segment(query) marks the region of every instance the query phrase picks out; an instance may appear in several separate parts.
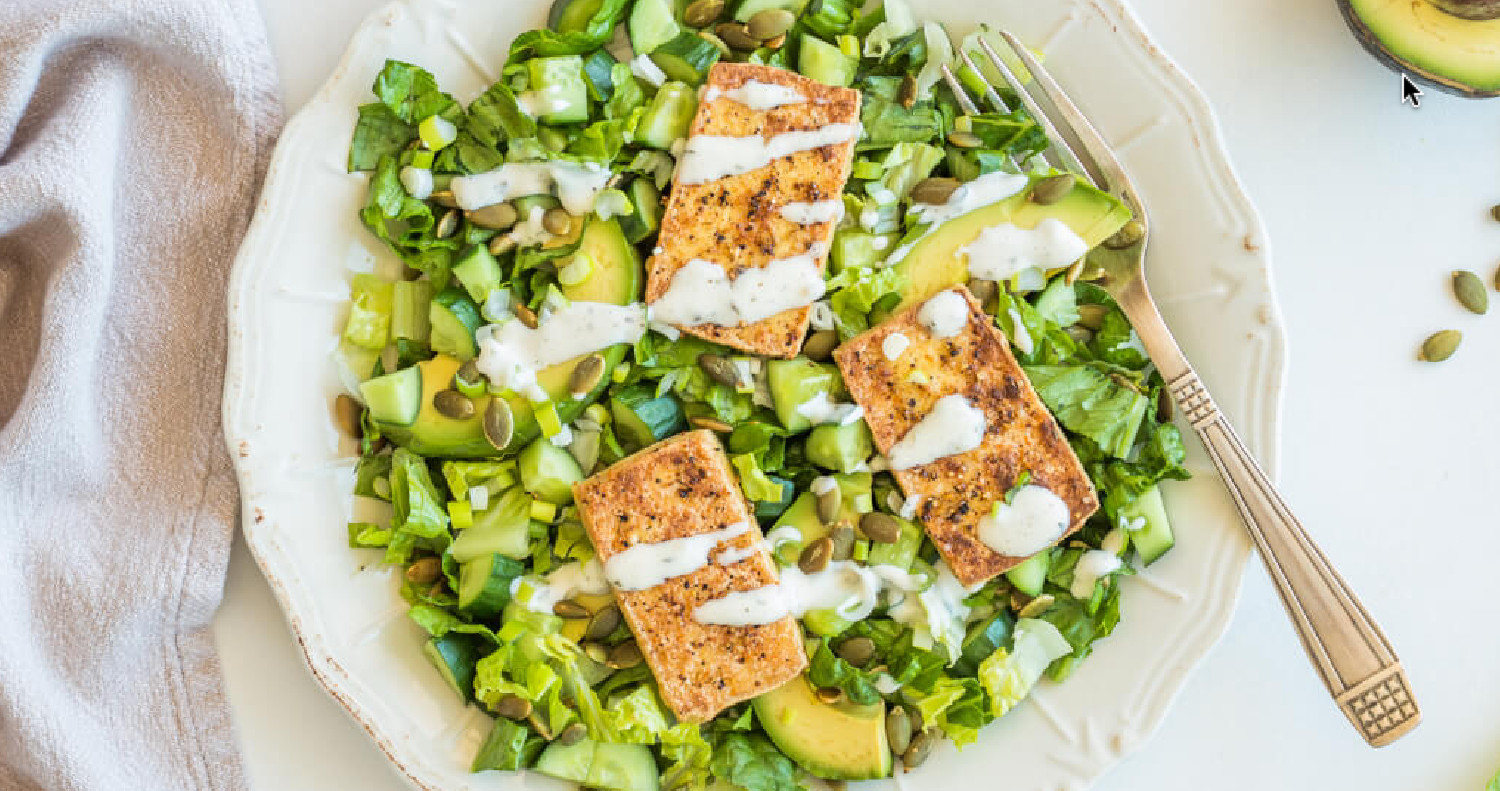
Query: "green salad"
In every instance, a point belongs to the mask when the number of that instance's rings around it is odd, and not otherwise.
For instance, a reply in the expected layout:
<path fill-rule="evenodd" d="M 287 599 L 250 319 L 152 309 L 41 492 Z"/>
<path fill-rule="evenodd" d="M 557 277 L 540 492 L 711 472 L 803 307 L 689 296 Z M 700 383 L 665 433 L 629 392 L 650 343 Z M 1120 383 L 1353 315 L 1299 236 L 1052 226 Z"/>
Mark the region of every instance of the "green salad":
<path fill-rule="evenodd" d="M 1113 198 L 1045 164 L 1046 137 L 1024 112 L 965 114 L 938 75 L 949 64 L 977 97 L 983 84 L 957 55 L 975 49 L 984 29 L 953 45 L 942 26 L 917 20 L 903 0 L 862 11 L 855 0 L 576 0 L 562 4 L 548 26 L 516 37 L 499 80 L 465 106 L 417 65 L 389 60 L 374 81 L 375 100 L 359 108 L 347 166 L 372 176 L 361 221 L 400 258 L 399 273 L 355 275 L 337 361 L 351 388 L 336 404 L 342 425 L 361 445 L 354 494 L 389 504 L 389 519 L 348 524 L 350 547 L 374 550 L 404 573 L 401 592 L 429 639 L 420 649 L 456 695 L 496 717 L 472 764 L 473 771 L 531 769 L 599 789 L 801 789 L 808 777 L 860 780 L 919 765 L 943 736 L 962 747 L 1023 700 L 1041 678 L 1063 681 L 1121 621 L 1119 579 L 1173 546 L 1158 484 L 1188 477 L 1165 386 L 1116 303 L 1095 283 L 1094 251 L 1063 267 L 1024 270 L 1003 281 L 971 279 L 957 250 L 985 224 L 1060 222 L 1091 250 L 1130 235 L 1129 212 Z M 909 302 L 966 281 L 1063 431 L 1098 493 L 1099 507 L 1080 530 L 945 605 L 926 601 L 921 619 L 897 618 L 888 599 L 857 621 L 817 608 L 800 618 L 808 660 L 805 680 L 729 707 L 705 723 L 679 722 L 665 703 L 612 594 L 568 585 L 598 561 L 575 504 L 572 485 L 654 443 L 694 428 L 716 431 L 763 533 L 796 527 L 800 542 L 770 547 L 777 563 L 811 572 L 829 562 L 806 551 L 823 536 L 834 560 L 895 569 L 931 584 L 946 566 L 856 413 L 813 425 L 804 408 L 811 399 L 849 399 L 832 352 Z M 719 61 L 767 64 L 861 92 L 860 129 L 812 328 L 797 359 L 766 359 L 653 322 L 633 343 L 615 343 L 502 383 L 480 369 L 486 341 L 513 323 L 533 329 L 572 304 L 640 305 L 672 177 L 710 69 Z M 1020 192 L 942 223 L 912 207 L 944 204 L 964 184 L 999 172 L 1020 177 Z M 528 162 L 537 192 L 474 206 L 454 180 Z M 1083 557 L 1103 551 L 1118 559 L 1099 575 L 1075 573 Z M 1027 477 L 995 484 L 1014 495 Z"/>

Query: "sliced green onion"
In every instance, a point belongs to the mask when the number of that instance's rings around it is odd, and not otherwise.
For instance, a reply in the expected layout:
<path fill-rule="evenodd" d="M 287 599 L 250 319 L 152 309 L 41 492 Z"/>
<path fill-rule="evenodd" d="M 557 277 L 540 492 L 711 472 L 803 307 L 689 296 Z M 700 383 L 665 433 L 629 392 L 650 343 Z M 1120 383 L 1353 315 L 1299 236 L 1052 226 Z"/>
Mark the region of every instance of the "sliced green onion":
<path fill-rule="evenodd" d="M 611 380 L 615 383 L 623 383 L 628 377 L 631 366 L 630 361 L 623 361 L 615 366 L 611 374 Z"/>
<path fill-rule="evenodd" d="M 460 529 L 466 529 L 473 526 L 473 511 L 470 503 L 466 501 L 449 501 L 447 505 L 447 510 L 455 528 Z"/>
<path fill-rule="evenodd" d="M 610 411 L 605 405 L 598 403 L 590 405 L 585 411 L 586 416 L 602 427 L 608 425 L 612 418 Z"/>
<path fill-rule="evenodd" d="M 534 406 L 534 414 L 544 436 L 550 438 L 560 433 L 562 429 L 562 425 L 554 403 L 550 401 L 545 401 Z"/>
<path fill-rule="evenodd" d="M 430 150 L 416 150 L 411 152 L 411 157 L 410 166 L 417 168 L 430 170 L 435 162 L 435 153 Z"/>
<path fill-rule="evenodd" d="M 558 270 L 558 282 L 565 287 L 575 286 L 585 282 L 594 270 L 594 262 L 592 257 L 586 252 L 580 250 L 574 254 L 568 264 Z"/>
<path fill-rule="evenodd" d="M 544 522 L 549 524 L 555 520 L 557 516 L 557 505 L 539 500 L 533 500 L 530 505 L 530 518 L 539 521 Z"/>
<path fill-rule="evenodd" d="M 867 539 L 859 539 L 853 544 L 852 556 L 853 560 L 860 562 L 864 562 L 868 559 L 870 548 L 870 541 Z"/>
<path fill-rule="evenodd" d="M 845 55 L 852 58 L 857 58 L 861 57 L 861 48 L 859 38 L 853 35 L 839 35 L 837 38 L 837 44 L 840 51 Z"/>
<path fill-rule="evenodd" d="M 419 123 L 418 131 L 421 141 L 426 148 L 432 151 L 441 150 L 455 141 L 457 136 L 457 128 L 455 124 L 439 116 L 433 115 Z"/>
<path fill-rule="evenodd" d="M 459 392 L 472 399 L 476 399 L 486 394 L 488 387 L 486 380 L 481 376 L 477 381 L 470 382 L 466 380 L 460 375 L 455 372 L 454 382 L 454 386 Z"/>
<path fill-rule="evenodd" d="M 884 172 L 883 166 L 879 163 L 868 160 L 860 159 L 855 162 L 852 171 L 853 178 L 868 180 L 878 179 Z"/>

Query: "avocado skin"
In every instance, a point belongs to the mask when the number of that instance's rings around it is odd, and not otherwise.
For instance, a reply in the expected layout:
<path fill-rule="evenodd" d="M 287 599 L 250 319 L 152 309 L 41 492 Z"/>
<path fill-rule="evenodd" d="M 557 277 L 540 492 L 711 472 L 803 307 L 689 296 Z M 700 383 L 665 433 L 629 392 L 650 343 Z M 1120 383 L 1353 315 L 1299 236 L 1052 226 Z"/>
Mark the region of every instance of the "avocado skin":
<path fill-rule="evenodd" d="M 1450 14 L 1464 19 L 1484 21 L 1500 18 L 1500 0 L 1429 0 L 1433 5 Z"/>
<path fill-rule="evenodd" d="M 1449 94 L 1474 99 L 1500 97 L 1500 90 L 1480 90 L 1462 81 L 1422 68 L 1391 51 L 1361 19 L 1349 0 L 1337 0 L 1337 4 L 1346 23 L 1362 46 L 1373 56 L 1393 71 L 1404 74 L 1419 82 Z"/>

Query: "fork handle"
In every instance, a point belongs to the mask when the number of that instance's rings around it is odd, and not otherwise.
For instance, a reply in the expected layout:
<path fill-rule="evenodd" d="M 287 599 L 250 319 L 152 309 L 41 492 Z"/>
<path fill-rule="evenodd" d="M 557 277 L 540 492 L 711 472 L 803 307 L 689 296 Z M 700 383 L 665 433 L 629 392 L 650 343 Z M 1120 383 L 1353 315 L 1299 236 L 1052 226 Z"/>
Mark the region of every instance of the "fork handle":
<path fill-rule="evenodd" d="M 1303 527 L 1222 413 L 1182 353 L 1146 291 L 1144 281 L 1137 279 L 1118 298 L 1168 385 L 1170 395 L 1204 443 L 1254 541 L 1308 655 L 1340 709 L 1371 746 L 1381 747 L 1394 741 L 1420 723 L 1420 711 L 1400 662 L 1384 634 Z"/>

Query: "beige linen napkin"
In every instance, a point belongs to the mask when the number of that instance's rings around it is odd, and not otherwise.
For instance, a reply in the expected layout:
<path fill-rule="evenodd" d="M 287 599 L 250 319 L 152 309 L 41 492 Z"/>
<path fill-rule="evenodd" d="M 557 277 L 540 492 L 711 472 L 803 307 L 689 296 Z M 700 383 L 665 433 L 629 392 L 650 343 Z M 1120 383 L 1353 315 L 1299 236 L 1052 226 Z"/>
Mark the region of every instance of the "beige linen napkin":
<path fill-rule="evenodd" d="M 95 789 L 104 790 L 238 789 L 246 786 L 208 623 L 221 598 L 236 505 L 235 487 L 220 428 L 227 272 L 250 213 L 280 116 L 277 82 L 254 0 L 0 0 L 0 564 L 0 789 Z"/>

